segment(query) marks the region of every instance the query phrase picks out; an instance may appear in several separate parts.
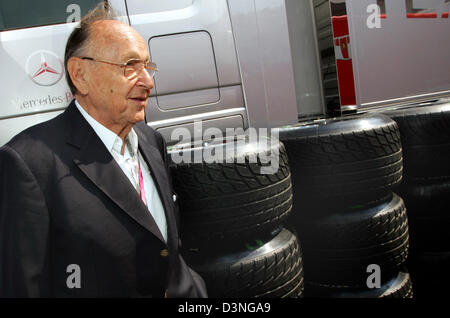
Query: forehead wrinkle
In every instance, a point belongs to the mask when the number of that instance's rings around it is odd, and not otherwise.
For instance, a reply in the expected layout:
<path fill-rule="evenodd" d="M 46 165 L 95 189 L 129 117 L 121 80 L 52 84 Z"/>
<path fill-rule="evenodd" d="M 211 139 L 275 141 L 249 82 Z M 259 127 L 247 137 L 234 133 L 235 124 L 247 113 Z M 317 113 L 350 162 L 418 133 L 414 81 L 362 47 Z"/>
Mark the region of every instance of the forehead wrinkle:
<path fill-rule="evenodd" d="M 148 59 L 148 51 L 144 40 L 137 31 L 128 25 L 119 21 L 107 20 L 105 21 L 97 21 L 92 25 L 91 36 L 93 52 L 98 56 L 119 59 L 123 62 L 131 58 Z"/>

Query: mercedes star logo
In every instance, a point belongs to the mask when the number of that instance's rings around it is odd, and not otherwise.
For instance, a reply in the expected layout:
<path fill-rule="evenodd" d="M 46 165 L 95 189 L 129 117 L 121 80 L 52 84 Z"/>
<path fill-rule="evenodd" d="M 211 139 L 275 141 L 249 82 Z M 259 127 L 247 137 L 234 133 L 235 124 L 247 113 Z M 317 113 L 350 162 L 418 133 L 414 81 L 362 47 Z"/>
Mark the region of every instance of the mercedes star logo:
<path fill-rule="evenodd" d="M 26 62 L 26 71 L 30 79 L 35 83 L 41 86 L 51 86 L 57 83 L 62 77 L 64 73 L 64 69 L 62 60 L 54 53 L 50 51 L 44 50 L 40 50 L 32 53 L 28 58 Z"/>

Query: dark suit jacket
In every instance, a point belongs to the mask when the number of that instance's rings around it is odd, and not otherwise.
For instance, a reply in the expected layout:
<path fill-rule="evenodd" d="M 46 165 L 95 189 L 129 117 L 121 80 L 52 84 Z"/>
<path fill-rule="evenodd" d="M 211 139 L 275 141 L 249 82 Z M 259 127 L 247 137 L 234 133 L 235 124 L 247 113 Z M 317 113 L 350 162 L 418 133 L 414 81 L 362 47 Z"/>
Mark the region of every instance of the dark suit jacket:
<path fill-rule="evenodd" d="M 138 194 L 100 139 L 72 102 L 64 113 L 51 120 L 25 130 L 0 149 L 0 297 L 163 297 L 167 291 L 168 297 L 206 297 L 204 282 L 200 276 L 188 267 L 179 252 L 180 244 L 178 233 L 178 206 L 174 199 L 164 140 L 159 134 L 142 122 L 133 126 L 139 138 L 139 149 L 148 165 L 165 209 L 168 228 L 168 241 L 166 245 L 154 220 Z M 74 282 L 74 271 L 67 271 L 70 264 L 78 264 L 80 270 L 81 288 L 68 288 L 67 280 Z"/>

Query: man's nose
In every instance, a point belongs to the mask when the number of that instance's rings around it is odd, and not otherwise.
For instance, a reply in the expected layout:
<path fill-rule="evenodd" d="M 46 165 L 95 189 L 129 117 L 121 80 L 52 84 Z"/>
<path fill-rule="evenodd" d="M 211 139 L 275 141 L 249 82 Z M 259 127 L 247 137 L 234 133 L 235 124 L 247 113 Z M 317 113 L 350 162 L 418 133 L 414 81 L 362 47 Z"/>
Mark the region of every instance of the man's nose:
<path fill-rule="evenodd" d="M 139 77 L 137 84 L 139 86 L 144 86 L 148 88 L 148 89 L 152 89 L 154 86 L 154 82 L 152 77 L 150 76 L 149 72 L 145 69 L 144 69 L 140 72 Z"/>

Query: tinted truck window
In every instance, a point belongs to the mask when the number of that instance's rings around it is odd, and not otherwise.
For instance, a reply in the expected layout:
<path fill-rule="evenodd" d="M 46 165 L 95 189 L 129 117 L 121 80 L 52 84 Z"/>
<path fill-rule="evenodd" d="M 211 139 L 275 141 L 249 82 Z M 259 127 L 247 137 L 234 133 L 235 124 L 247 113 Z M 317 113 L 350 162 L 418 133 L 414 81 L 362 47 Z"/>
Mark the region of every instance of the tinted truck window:
<path fill-rule="evenodd" d="M 72 4 L 78 5 L 80 9 L 80 15 L 82 16 L 100 2 L 99 0 L 43 0 L 39 1 L 31 0 L 17 0 L 13 1 L 9 0 L 0 0 L 0 31 L 15 29 L 63 23 L 65 23 L 67 19 L 74 11 L 72 10 L 67 11 L 68 6 Z"/>

